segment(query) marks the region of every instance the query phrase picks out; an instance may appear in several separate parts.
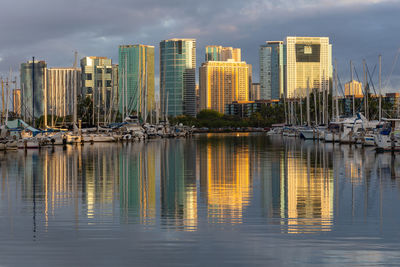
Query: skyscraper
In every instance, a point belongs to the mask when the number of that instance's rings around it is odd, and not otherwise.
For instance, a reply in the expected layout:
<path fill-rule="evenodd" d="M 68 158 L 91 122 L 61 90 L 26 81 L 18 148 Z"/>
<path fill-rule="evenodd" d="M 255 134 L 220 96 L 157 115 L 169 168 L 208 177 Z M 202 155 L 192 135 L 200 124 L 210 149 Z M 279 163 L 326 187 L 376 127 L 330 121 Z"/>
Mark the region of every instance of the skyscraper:
<path fill-rule="evenodd" d="M 111 108 L 115 106 L 116 99 L 115 96 L 112 76 L 113 72 L 112 60 L 105 57 L 86 57 L 81 59 L 82 77 L 82 87 L 81 98 L 90 97 L 94 103 L 93 104 L 96 115 L 100 121 L 105 123 L 110 120 Z M 92 124 L 95 124 L 94 116 L 92 116 Z"/>
<path fill-rule="evenodd" d="M 48 114 L 54 116 L 63 117 L 68 115 L 72 115 L 77 116 L 74 112 L 77 108 L 77 95 L 81 87 L 81 68 L 76 68 L 71 67 L 69 68 L 53 68 L 47 69 L 47 106 Z"/>
<path fill-rule="evenodd" d="M 228 59 L 232 59 L 235 61 L 240 62 L 241 60 L 241 50 L 240 48 L 226 47 L 211 45 L 213 46 L 206 46 L 205 62 L 206 61 L 227 61 Z"/>
<path fill-rule="evenodd" d="M 196 80 L 195 76 L 196 70 L 196 39 L 171 39 L 160 42 L 160 86 L 161 112 L 165 115 L 172 116 L 176 116 L 184 114 L 192 116 L 196 116 L 196 103 L 195 92 Z"/>
<path fill-rule="evenodd" d="M 258 100 L 262 99 L 260 97 L 260 83 L 252 83 L 250 90 L 249 99 L 252 100 Z"/>
<path fill-rule="evenodd" d="M 33 122 L 32 117 L 38 118 L 46 113 L 46 107 L 45 103 L 47 102 L 46 97 L 46 71 L 47 65 L 45 61 L 38 61 L 30 61 L 21 64 L 20 73 L 20 79 L 22 94 L 22 108 L 21 113 L 23 116 L 24 120 Z"/>
<path fill-rule="evenodd" d="M 119 48 L 119 111 L 124 116 L 134 112 L 140 113 L 143 119 L 147 119 L 147 114 L 154 110 L 154 46 L 152 46 L 137 44 L 139 45 L 121 45 Z"/>
<path fill-rule="evenodd" d="M 247 101 L 249 93 L 249 74 L 251 67 L 245 62 L 236 62 L 232 60 L 226 61 L 210 61 L 203 63 L 200 69 L 200 109 L 212 109 L 224 114 L 226 105 L 230 104 L 234 101 Z"/>
<path fill-rule="evenodd" d="M 287 61 L 287 74 L 286 78 L 287 88 L 287 97 L 290 98 L 301 96 L 305 96 L 307 91 L 307 85 L 309 80 L 310 93 L 314 89 L 321 91 L 329 89 L 329 81 L 332 77 L 332 46 L 329 42 L 329 37 L 286 37 Z"/>
<path fill-rule="evenodd" d="M 285 60 L 286 58 L 284 45 L 282 41 L 270 41 L 261 46 L 259 51 L 260 69 L 260 99 L 267 100 L 275 99 L 279 99 L 283 96 L 284 92 L 285 79 Z"/>

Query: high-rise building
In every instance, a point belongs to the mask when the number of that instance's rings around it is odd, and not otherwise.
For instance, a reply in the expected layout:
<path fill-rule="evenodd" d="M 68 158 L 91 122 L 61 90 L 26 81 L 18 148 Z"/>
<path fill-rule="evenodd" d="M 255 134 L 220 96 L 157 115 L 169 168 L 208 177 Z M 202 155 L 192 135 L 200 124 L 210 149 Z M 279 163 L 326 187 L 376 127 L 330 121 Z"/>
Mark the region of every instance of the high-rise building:
<path fill-rule="evenodd" d="M 196 116 L 196 100 L 195 96 L 196 74 L 196 39 L 171 39 L 160 42 L 160 86 L 161 108 L 163 115 L 176 116 L 184 114 L 192 116 Z"/>
<path fill-rule="evenodd" d="M 200 69 L 200 109 L 212 109 L 221 113 L 225 112 L 226 105 L 230 104 L 234 101 L 247 101 L 249 92 L 249 76 L 250 66 L 245 62 L 236 62 L 232 60 L 226 61 L 210 61 L 203 63 Z"/>
<path fill-rule="evenodd" d="M 363 97 L 362 84 L 362 83 L 355 80 L 353 80 L 345 84 L 345 96 L 348 97 L 353 96 L 353 95 L 357 98 L 361 98 Z"/>
<path fill-rule="evenodd" d="M 38 61 L 30 61 L 21 64 L 20 73 L 20 78 L 22 97 L 22 108 L 21 113 L 25 121 L 33 121 L 32 118 L 38 118 L 46 113 L 46 107 L 45 103 L 47 102 L 46 95 L 46 71 L 47 65 L 45 61 Z"/>
<path fill-rule="evenodd" d="M 249 100 L 258 100 L 262 99 L 260 97 L 260 83 L 252 83 L 249 95 Z"/>
<path fill-rule="evenodd" d="M 139 45 L 119 45 L 119 111 L 124 116 L 129 115 L 133 112 L 141 115 L 143 119 L 147 119 L 147 114 L 154 110 L 154 46 L 152 46 L 137 44 Z"/>
<path fill-rule="evenodd" d="M 47 69 L 47 109 L 48 115 L 52 115 L 52 119 L 54 116 L 63 117 L 68 115 L 72 115 L 76 116 L 76 113 L 73 112 L 77 110 L 77 95 L 80 90 L 81 86 L 81 68 L 76 68 L 71 67 L 69 68 L 51 68 Z M 52 121 L 52 125 L 54 126 L 54 121 Z"/>
<path fill-rule="evenodd" d="M 94 111 L 101 122 L 106 122 L 110 120 L 111 109 L 119 99 L 115 99 L 116 93 L 113 92 L 114 88 L 113 83 L 113 69 L 112 60 L 105 57 L 85 57 L 81 60 L 82 76 L 82 90 L 80 94 L 82 98 L 89 97 L 94 101 Z M 94 124 L 94 116 L 91 118 L 93 119 L 92 123 Z"/>
<path fill-rule="evenodd" d="M 329 89 L 329 82 L 332 77 L 332 46 L 329 42 L 329 37 L 286 37 L 287 61 L 287 69 L 286 82 L 287 90 L 286 94 L 288 98 L 292 98 L 306 95 L 308 83 L 311 92 L 314 90 L 324 91 Z"/>
<path fill-rule="evenodd" d="M 13 111 L 16 116 L 21 116 L 21 91 L 20 89 L 16 89 L 14 90 L 13 91 Z"/>
<path fill-rule="evenodd" d="M 285 49 L 284 45 L 282 41 L 269 41 L 264 45 L 260 46 L 259 55 L 259 61 L 260 69 L 259 73 L 260 77 L 260 99 L 264 100 L 279 99 L 283 96 L 284 92 L 285 78 L 285 66 L 286 56 Z"/>
<path fill-rule="evenodd" d="M 226 61 L 230 59 L 232 59 L 235 61 L 240 62 L 241 60 L 241 50 L 240 48 L 226 47 L 211 45 L 213 46 L 206 46 L 205 62 L 206 61 Z"/>

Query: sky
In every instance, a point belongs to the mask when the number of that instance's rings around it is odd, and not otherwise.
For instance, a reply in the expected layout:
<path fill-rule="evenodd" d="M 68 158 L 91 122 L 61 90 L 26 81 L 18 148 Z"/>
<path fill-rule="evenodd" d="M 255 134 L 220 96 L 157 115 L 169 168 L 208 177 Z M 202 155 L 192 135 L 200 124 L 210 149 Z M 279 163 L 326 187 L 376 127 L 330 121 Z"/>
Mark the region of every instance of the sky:
<path fill-rule="evenodd" d="M 349 63 L 352 59 L 360 80 L 362 77 L 362 62 L 365 58 L 375 83 L 378 87 L 378 71 L 372 73 L 378 62 L 378 56 L 382 54 L 382 81 L 385 92 L 400 91 L 400 62 L 397 62 L 400 46 L 400 0 L 215 0 L 38 0 L 2 0 L 0 22 L 0 75 L 7 76 L 11 67 L 13 71 L 12 76 L 19 76 L 19 65 L 34 57 L 39 60 L 45 60 L 49 67 L 65 67 L 73 65 L 75 49 L 79 54 L 79 58 L 86 56 L 104 56 L 112 58 L 113 63 L 118 63 L 118 46 L 124 44 L 140 44 L 154 45 L 156 49 L 156 84 L 158 88 L 159 51 L 159 41 L 171 38 L 197 38 L 197 63 L 199 67 L 204 60 L 205 45 L 218 45 L 238 47 L 242 49 L 242 59 L 253 66 L 253 81 L 257 82 L 259 78 L 258 50 L 259 46 L 270 40 L 283 40 L 287 36 L 328 36 L 333 46 L 333 58 L 337 59 L 339 78 L 343 84 L 350 79 L 350 70 Z"/>

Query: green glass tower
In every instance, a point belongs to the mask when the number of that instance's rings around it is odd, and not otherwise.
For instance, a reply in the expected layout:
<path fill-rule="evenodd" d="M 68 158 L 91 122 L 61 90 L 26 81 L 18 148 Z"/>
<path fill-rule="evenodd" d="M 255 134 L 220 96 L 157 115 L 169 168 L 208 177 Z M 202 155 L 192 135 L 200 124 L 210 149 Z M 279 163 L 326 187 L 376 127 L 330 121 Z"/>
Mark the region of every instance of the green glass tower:
<path fill-rule="evenodd" d="M 196 39 L 171 39 L 169 40 L 165 40 L 160 43 L 160 90 L 161 110 L 162 114 L 169 116 L 178 116 L 184 114 L 192 116 L 196 116 L 196 98 L 195 94 L 196 80 L 195 76 L 196 70 Z"/>
<path fill-rule="evenodd" d="M 144 121 L 154 109 L 155 104 L 154 101 L 154 46 L 152 46 L 137 44 L 139 45 L 123 45 L 119 46 L 119 68 L 118 72 L 119 78 L 119 110 L 123 117 L 134 114 L 140 115 Z"/>
<path fill-rule="evenodd" d="M 37 118 L 45 114 L 46 102 L 46 73 L 47 65 L 45 61 L 35 61 L 36 62 L 30 61 L 21 64 L 20 73 L 20 80 L 22 92 L 22 108 L 21 112 L 25 121 L 33 122 L 32 117 L 33 116 Z M 33 73 L 34 77 L 31 77 Z M 34 71 L 31 69 L 34 68 Z"/>

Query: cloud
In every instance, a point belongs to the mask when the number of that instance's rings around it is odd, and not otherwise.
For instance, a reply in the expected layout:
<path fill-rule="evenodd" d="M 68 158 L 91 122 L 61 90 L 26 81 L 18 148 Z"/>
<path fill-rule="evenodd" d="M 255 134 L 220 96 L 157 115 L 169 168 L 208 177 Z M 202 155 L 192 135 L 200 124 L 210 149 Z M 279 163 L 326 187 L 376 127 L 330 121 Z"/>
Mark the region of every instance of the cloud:
<path fill-rule="evenodd" d="M 249 1 L 235 0 L 167 0 L 113 0 L 97 0 L 95 4 L 90 0 L 6 0 L 2 5 L 2 16 L 0 16 L 0 32 L 2 39 L 0 46 L 0 73 L 6 73 L 11 66 L 14 70 L 19 69 L 19 64 L 33 57 L 46 60 L 49 66 L 72 66 L 74 57 L 73 51 L 78 50 L 80 56 L 106 56 L 112 58 L 115 64 L 118 60 L 118 45 L 140 43 L 155 45 L 157 54 L 160 40 L 175 37 L 197 38 L 197 59 L 198 65 L 202 63 L 205 45 L 216 44 L 242 48 L 242 58 L 253 65 L 254 80 L 258 82 L 258 47 L 268 40 L 282 40 L 287 36 L 329 36 L 333 46 L 334 57 L 338 60 L 339 73 L 343 81 L 348 80 L 348 63 L 351 58 L 359 70 L 361 62 L 364 57 L 372 67 L 376 64 L 379 53 L 383 55 L 383 74 L 387 77 L 400 44 L 398 16 L 400 9 L 400 1 L 382 0 L 256 0 Z M 392 88 L 400 88 L 398 81 L 394 77 L 400 76 L 400 70 L 398 66 L 393 73 Z M 156 73 L 158 73 L 158 55 L 156 55 Z"/>

